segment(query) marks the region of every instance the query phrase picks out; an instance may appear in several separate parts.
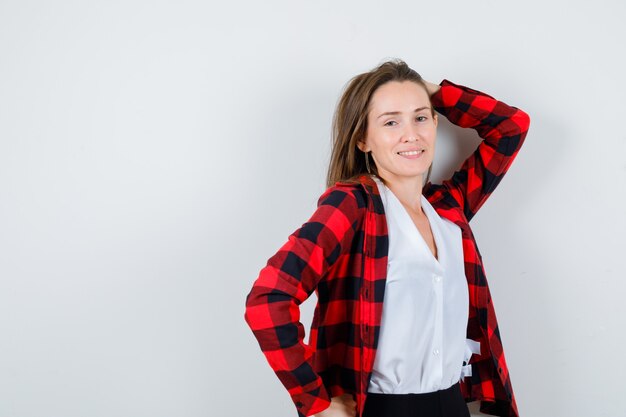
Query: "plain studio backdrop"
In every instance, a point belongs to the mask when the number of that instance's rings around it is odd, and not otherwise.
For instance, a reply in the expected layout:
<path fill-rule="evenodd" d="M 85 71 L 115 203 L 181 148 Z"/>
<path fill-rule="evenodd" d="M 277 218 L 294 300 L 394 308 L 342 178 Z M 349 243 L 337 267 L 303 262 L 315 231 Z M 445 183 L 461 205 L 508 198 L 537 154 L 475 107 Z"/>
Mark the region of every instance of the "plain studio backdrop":
<path fill-rule="evenodd" d="M 296 408 L 268 364 L 243 317 L 245 297 L 268 258 L 310 217 L 322 192 L 330 149 L 330 123 L 335 105 L 348 79 L 391 58 L 401 58 L 432 83 L 447 79 L 485 92 L 530 114 L 531 126 L 525 143 L 501 184 L 471 222 L 485 264 L 521 416 L 596 417 L 626 415 L 624 399 L 626 304 L 625 220 L 626 186 L 624 19 L 625 2 L 539 1 L 281 1 L 259 2 L 155 1 L 0 1 L 0 417 L 102 417 L 296 416 Z M 433 174 L 435 183 L 449 176 L 480 142 L 476 133 L 455 127 L 441 117 Z M 315 300 L 314 295 L 301 306 L 307 337 Z M 476 403 L 471 403 L 472 414 L 480 415 Z"/>

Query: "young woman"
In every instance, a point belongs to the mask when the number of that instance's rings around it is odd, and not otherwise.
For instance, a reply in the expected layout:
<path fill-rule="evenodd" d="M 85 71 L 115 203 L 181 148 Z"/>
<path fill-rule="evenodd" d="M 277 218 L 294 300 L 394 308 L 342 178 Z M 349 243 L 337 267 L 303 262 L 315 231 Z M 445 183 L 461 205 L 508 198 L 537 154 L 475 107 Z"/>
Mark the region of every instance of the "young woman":
<path fill-rule="evenodd" d="M 391 60 L 351 79 L 340 100 L 333 121 L 333 147 L 325 191 L 319 199 L 316 211 L 266 263 L 246 299 L 245 318 L 268 361 L 294 402 L 299 416 L 338 417 L 451 417 L 470 416 L 465 402 L 480 400 L 481 413 L 514 417 L 519 416 L 504 354 L 500 333 L 481 258 L 469 222 L 509 169 L 523 142 L 530 122 L 527 114 L 488 95 L 444 79 L 439 85 L 427 82 L 401 60 Z M 460 127 L 475 129 L 483 140 L 452 177 L 437 185 L 429 181 L 435 149 L 438 112 Z M 315 291 L 317 298 L 308 344 L 304 343 L 304 331 L 298 306 Z"/>

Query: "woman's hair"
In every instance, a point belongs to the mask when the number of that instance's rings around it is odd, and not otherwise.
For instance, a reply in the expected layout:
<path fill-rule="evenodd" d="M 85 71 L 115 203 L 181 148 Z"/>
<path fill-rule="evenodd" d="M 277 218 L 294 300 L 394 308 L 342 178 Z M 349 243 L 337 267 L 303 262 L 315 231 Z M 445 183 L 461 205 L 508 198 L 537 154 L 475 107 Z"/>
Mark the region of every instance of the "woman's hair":
<path fill-rule="evenodd" d="M 369 156 L 357 147 L 357 141 L 365 139 L 367 128 L 367 120 L 371 97 L 378 88 L 389 81 L 411 81 L 420 85 L 428 92 L 422 77 L 401 59 L 394 59 L 383 63 L 372 70 L 353 77 L 348 83 L 338 103 L 334 114 L 332 126 L 332 149 L 326 181 L 328 188 L 340 181 L 357 183 L 360 175 L 368 173 L 366 167 L 365 158 Z M 371 173 L 379 177 L 375 163 L 371 159 L 369 162 Z M 431 163 L 425 182 L 428 182 L 432 167 Z M 435 112 L 431 105 L 433 117 Z"/>

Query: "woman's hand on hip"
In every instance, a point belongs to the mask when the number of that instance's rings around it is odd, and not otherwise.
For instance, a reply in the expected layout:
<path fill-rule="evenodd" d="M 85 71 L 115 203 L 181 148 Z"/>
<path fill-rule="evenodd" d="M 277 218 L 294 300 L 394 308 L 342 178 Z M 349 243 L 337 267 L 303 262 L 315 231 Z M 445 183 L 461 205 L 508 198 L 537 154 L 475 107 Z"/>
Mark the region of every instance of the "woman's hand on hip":
<path fill-rule="evenodd" d="M 352 417 L 356 416 L 356 403 L 353 398 L 351 394 L 344 393 L 343 395 L 334 397 L 331 398 L 331 405 L 326 409 L 321 412 L 314 415 L 314 417 Z"/>

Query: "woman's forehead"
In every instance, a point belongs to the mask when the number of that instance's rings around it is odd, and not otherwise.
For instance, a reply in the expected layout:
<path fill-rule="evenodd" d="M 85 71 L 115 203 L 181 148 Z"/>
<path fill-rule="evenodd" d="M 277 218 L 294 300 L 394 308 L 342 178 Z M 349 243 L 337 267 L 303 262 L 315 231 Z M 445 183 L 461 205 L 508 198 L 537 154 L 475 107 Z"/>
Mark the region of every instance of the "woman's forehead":
<path fill-rule="evenodd" d="M 388 112 L 412 112 L 426 108 L 430 109 L 430 101 L 427 93 L 422 86 L 414 82 L 408 81 L 401 82 L 393 81 L 385 84 L 379 87 L 374 93 L 370 102 L 370 113 L 374 113 L 374 116 L 378 117 L 379 113 Z"/>

